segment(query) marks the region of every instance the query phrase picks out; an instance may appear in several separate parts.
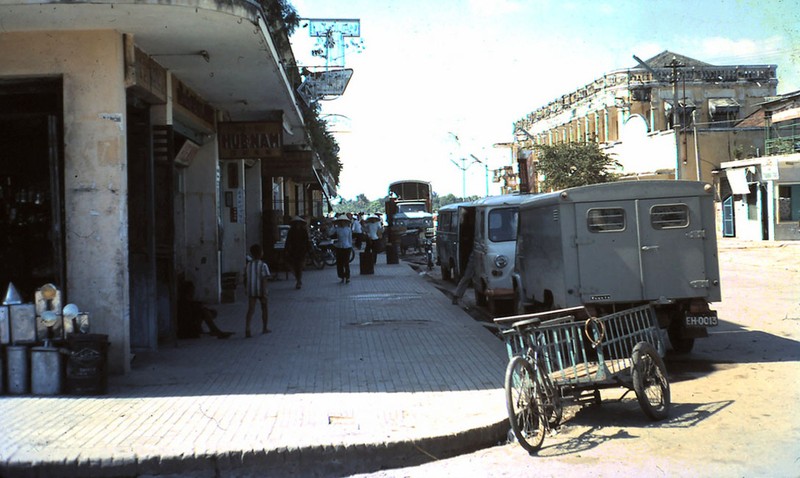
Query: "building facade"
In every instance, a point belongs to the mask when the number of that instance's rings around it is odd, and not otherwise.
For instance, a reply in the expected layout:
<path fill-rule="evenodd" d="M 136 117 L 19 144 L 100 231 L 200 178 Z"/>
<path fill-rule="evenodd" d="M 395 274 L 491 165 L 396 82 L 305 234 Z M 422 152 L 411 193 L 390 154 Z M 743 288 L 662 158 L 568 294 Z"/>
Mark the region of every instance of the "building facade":
<path fill-rule="evenodd" d="M 633 67 L 608 73 L 585 86 L 541 107 L 514 123 L 514 150 L 519 166 L 521 188 L 536 192 L 541 179 L 535 171 L 535 145 L 595 141 L 623 165 L 618 173 L 629 179 L 668 178 L 713 181 L 714 173 L 724 161 L 758 156 L 763 148 L 763 128 L 734 128 L 735 123 L 754 111 L 763 98 L 775 94 L 777 86 L 776 65 L 758 65 L 716 66 L 666 51 Z"/>
<path fill-rule="evenodd" d="M 748 240 L 800 240 L 800 91 L 767 98 L 756 111 L 736 126 L 743 128 L 760 128 L 764 133 L 765 153 L 763 157 L 744 159 L 722 163 L 721 168 L 726 181 L 721 184 L 722 214 L 722 233 L 724 237 L 736 237 Z"/>
<path fill-rule="evenodd" d="M 181 279 L 195 282 L 198 300 L 218 303 L 231 276 L 242 270 L 250 243 L 272 244 L 271 232 L 286 214 L 321 215 L 325 198 L 335 195 L 335 183 L 310 147 L 302 107 L 294 94 L 300 79 L 274 41 L 269 19 L 255 1 L 168 0 L 16 1 L 0 0 L 0 146 L 0 226 L 2 230 L 0 288 L 12 281 L 27 302 L 40 285 L 51 282 L 61 289 L 65 299 L 90 314 L 93 332 L 109 335 L 109 366 L 111 373 L 125 373 L 134 350 L 151 350 L 175 340 L 177 288 Z"/>

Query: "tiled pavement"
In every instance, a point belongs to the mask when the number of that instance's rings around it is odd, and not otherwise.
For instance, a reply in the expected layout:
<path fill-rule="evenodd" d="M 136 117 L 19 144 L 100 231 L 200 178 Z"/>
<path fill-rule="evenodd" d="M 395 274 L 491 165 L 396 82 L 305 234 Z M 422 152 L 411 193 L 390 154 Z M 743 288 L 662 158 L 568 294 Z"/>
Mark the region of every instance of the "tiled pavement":
<path fill-rule="evenodd" d="M 227 341 L 205 336 L 135 357 L 131 374 L 110 379 L 109 395 L 94 397 L 0 397 L 0 476 L 138 476 L 161 475 L 194 476 L 338 476 L 417 463 L 495 443 L 506 436 L 507 422 L 502 387 L 503 372 L 507 361 L 503 343 L 405 263 L 387 265 L 382 255 L 373 275 L 359 275 L 358 259 L 352 263 L 352 282 L 340 285 L 334 269 L 306 270 L 303 289 L 295 290 L 293 278 L 270 282 L 270 334 L 244 338 L 244 298 L 239 290 L 236 303 L 217 306 L 220 327 L 237 333 Z M 259 311 L 253 321 L 260 331 Z"/>

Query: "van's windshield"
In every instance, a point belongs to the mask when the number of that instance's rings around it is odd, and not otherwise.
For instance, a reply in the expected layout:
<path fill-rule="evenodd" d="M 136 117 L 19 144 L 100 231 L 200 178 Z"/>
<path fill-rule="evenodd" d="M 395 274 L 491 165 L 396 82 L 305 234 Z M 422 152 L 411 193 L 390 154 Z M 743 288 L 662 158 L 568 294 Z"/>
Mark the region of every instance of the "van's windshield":
<path fill-rule="evenodd" d="M 493 242 L 498 242 L 515 241 L 517 237 L 518 209 L 517 206 L 512 208 L 500 208 L 491 210 L 488 217 L 489 239 Z"/>

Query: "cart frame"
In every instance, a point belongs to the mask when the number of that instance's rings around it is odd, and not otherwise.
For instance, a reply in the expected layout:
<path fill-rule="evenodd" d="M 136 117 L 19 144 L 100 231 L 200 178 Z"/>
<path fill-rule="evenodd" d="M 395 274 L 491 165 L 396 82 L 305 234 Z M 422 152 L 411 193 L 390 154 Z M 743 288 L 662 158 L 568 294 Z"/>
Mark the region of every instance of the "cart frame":
<path fill-rule="evenodd" d="M 643 411 L 653 420 L 666 419 L 670 403 L 669 384 L 663 360 L 665 346 L 654 309 L 651 305 L 645 305 L 599 317 L 589 317 L 585 308 L 577 307 L 535 314 L 530 314 L 494 319 L 502 328 L 510 360 L 506 372 L 505 388 L 510 423 L 519 443 L 530 452 L 538 450 L 543 440 L 544 434 L 560 422 L 564 400 L 569 399 L 582 404 L 590 400 L 599 404 L 600 398 L 599 390 L 603 388 L 624 387 L 635 392 Z"/>

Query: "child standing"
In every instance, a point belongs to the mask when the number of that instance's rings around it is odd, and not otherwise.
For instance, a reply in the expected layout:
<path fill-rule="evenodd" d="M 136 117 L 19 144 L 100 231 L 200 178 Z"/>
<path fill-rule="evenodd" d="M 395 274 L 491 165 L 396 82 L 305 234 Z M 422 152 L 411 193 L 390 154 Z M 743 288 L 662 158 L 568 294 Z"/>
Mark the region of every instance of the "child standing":
<path fill-rule="evenodd" d="M 255 307 L 256 301 L 260 301 L 262 320 L 262 334 L 266 334 L 272 332 L 267 328 L 268 320 L 268 294 L 267 283 L 270 273 L 268 266 L 262 259 L 263 251 L 259 244 L 255 244 L 250 247 L 250 252 L 252 259 L 246 264 L 244 280 L 245 287 L 248 298 L 248 308 L 246 316 L 246 323 L 245 336 L 250 339 L 251 335 L 250 326 Z"/>

